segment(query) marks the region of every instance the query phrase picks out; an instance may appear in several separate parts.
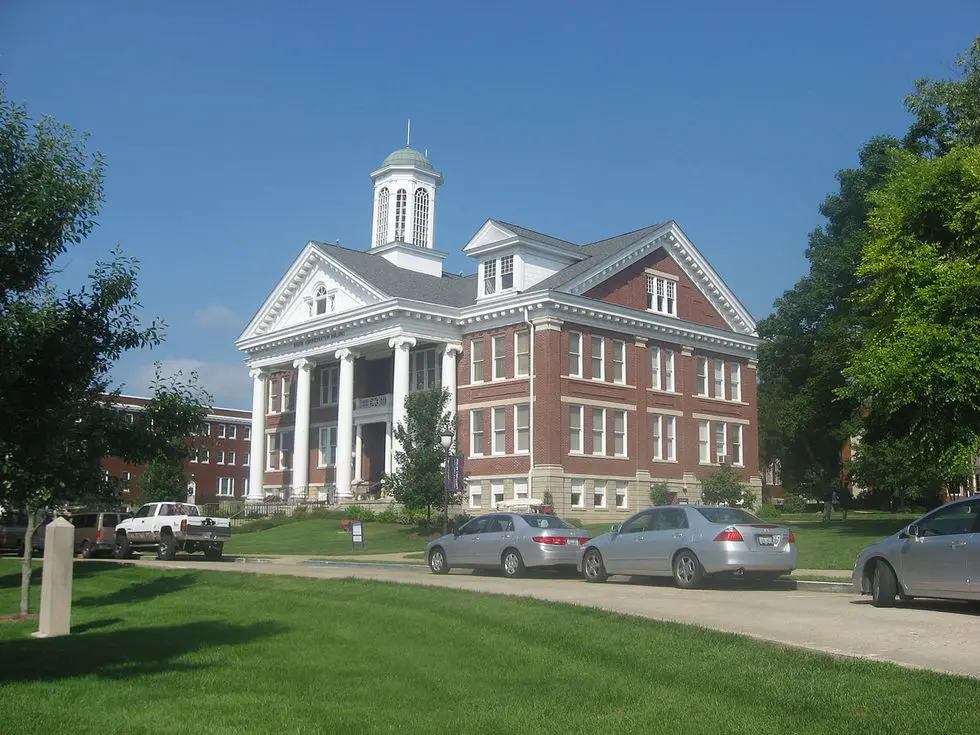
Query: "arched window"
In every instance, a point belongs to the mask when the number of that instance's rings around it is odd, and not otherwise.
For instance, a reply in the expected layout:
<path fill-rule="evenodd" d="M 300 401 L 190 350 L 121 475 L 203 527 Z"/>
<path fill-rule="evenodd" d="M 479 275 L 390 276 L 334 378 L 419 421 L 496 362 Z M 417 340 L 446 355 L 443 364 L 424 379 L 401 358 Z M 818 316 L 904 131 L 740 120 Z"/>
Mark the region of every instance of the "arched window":
<path fill-rule="evenodd" d="M 425 189 L 420 187 L 415 191 L 414 214 L 414 234 L 413 241 L 415 245 L 422 247 L 427 247 L 428 243 L 428 227 L 429 197 L 428 193 Z"/>
<path fill-rule="evenodd" d="M 400 241 L 404 241 L 405 237 L 405 233 L 407 209 L 407 193 L 405 189 L 399 189 L 396 194 L 395 230 L 394 239 Z"/>
<path fill-rule="evenodd" d="M 316 287 L 312 301 L 310 304 L 310 316 L 317 316 L 325 314 L 334 310 L 334 294 L 329 293 L 324 285 L 321 284 Z"/>
<path fill-rule="evenodd" d="M 377 223 L 377 229 L 375 246 L 379 247 L 387 243 L 388 237 L 389 190 L 385 187 L 378 192 Z"/>

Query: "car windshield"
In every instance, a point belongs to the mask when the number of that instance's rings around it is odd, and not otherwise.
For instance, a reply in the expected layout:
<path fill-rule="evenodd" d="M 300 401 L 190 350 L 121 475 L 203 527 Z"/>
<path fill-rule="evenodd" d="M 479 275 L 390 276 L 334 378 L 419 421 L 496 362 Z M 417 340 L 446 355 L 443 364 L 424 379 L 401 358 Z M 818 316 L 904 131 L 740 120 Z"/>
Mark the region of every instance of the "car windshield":
<path fill-rule="evenodd" d="M 546 529 L 551 528 L 569 529 L 575 527 L 554 516 L 542 514 L 522 514 L 520 517 L 529 525 L 534 528 Z"/>
<path fill-rule="evenodd" d="M 711 523 L 728 524 L 755 524 L 762 523 L 761 519 L 748 512 L 738 508 L 720 507 L 696 508 L 696 510 Z"/>

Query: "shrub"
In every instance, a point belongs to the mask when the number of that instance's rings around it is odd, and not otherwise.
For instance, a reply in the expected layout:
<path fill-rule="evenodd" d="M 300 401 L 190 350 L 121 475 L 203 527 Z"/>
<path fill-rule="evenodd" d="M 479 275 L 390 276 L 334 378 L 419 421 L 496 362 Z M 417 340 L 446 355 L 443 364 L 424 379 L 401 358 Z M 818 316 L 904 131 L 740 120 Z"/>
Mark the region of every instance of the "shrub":
<path fill-rule="evenodd" d="M 784 497 L 782 509 L 782 513 L 802 513 L 806 511 L 806 501 L 802 496 L 794 494 L 789 494 Z"/>
<path fill-rule="evenodd" d="M 350 520 L 371 521 L 375 520 L 376 516 L 374 512 L 371 510 L 355 504 L 347 507 L 344 513 L 344 518 Z"/>
<path fill-rule="evenodd" d="M 670 490 L 666 482 L 651 483 L 649 494 L 651 505 L 658 506 L 667 505 L 671 504 L 673 498 L 673 494 Z"/>
<path fill-rule="evenodd" d="M 375 514 L 375 521 L 382 523 L 396 524 L 401 522 L 401 514 L 391 507 L 389 507 Z"/>
<path fill-rule="evenodd" d="M 739 474 L 731 467 L 723 467 L 701 478 L 702 492 L 702 500 L 708 504 L 719 504 L 731 506 L 739 506 L 747 510 L 752 510 L 756 499 L 739 480 Z"/>
<path fill-rule="evenodd" d="M 775 505 L 768 503 L 762 503 L 757 512 L 758 518 L 765 520 L 770 520 L 778 518 L 781 514 L 779 509 Z"/>

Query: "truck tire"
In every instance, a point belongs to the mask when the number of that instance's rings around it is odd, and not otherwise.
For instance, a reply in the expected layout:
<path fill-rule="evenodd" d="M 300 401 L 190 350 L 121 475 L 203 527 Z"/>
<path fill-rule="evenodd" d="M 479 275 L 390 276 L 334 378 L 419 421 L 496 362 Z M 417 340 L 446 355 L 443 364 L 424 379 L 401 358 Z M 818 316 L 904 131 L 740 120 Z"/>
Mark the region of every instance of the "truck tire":
<path fill-rule="evenodd" d="M 207 561 L 221 561 L 223 557 L 223 544 L 215 544 L 205 548 L 205 557 Z"/>
<path fill-rule="evenodd" d="M 128 559 L 132 557 L 132 552 L 130 543 L 127 535 L 123 532 L 116 535 L 115 544 L 113 552 L 114 559 Z"/>
<path fill-rule="evenodd" d="M 156 557 L 160 560 L 171 561 L 175 558 L 176 552 L 176 541 L 169 530 L 164 530 L 161 534 Z"/>

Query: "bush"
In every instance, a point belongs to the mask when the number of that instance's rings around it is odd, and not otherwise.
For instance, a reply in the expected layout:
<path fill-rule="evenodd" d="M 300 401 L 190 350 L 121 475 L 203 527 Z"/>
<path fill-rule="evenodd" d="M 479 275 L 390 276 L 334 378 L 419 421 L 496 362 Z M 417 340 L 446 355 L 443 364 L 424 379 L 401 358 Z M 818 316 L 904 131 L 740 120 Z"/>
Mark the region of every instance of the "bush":
<path fill-rule="evenodd" d="M 760 519 L 767 520 L 777 519 L 781 515 L 779 510 L 775 505 L 768 503 L 762 503 L 758 509 L 757 514 Z"/>
<path fill-rule="evenodd" d="M 396 524 L 401 522 L 401 514 L 391 507 L 389 507 L 375 514 L 375 521 L 382 523 Z"/>
<path fill-rule="evenodd" d="M 800 495 L 791 494 L 785 496 L 782 508 L 782 513 L 804 513 L 806 510 L 806 500 Z"/>
<path fill-rule="evenodd" d="M 724 467 L 701 478 L 702 494 L 703 502 L 707 504 L 716 504 L 741 507 L 750 511 L 754 507 L 755 497 L 740 481 L 738 472 L 731 467 Z"/>
<path fill-rule="evenodd" d="M 355 504 L 347 507 L 344 513 L 344 518 L 349 520 L 372 521 L 376 520 L 376 514 L 371 510 Z"/>
<path fill-rule="evenodd" d="M 666 482 L 658 482 L 651 484 L 649 494 L 651 504 L 655 506 L 661 506 L 671 504 L 674 494 L 670 491 Z"/>

